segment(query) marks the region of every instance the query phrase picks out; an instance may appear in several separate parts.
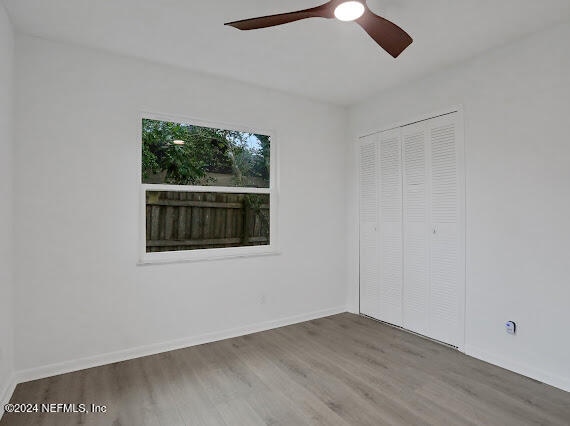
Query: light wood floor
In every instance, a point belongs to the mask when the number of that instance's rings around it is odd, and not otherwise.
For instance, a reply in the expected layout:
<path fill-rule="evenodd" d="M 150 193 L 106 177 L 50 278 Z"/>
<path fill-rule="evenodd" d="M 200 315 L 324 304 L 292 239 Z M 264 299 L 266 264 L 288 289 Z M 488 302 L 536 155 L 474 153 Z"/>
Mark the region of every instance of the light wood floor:
<path fill-rule="evenodd" d="M 452 349 L 356 315 L 342 314 L 274 330 L 21 384 L 16 389 L 11 402 L 95 403 L 108 406 L 108 414 L 5 414 L 0 425 L 237 425 L 241 426 L 258 425 L 439 425 L 570 425 L 570 394 L 466 356 Z"/>

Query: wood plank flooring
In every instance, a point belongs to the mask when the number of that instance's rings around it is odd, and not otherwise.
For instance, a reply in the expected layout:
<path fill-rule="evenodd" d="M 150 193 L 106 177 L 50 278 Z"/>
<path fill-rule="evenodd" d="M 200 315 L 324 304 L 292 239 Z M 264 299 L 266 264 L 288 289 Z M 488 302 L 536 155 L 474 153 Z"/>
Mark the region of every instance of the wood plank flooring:
<path fill-rule="evenodd" d="M 92 403 L 107 406 L 107 414 L 63 413 L 4 414 L 0 425 L 165 425 L 239 425 L 322 425 L 326 426 L 379 425 L 570 425 L 570 394 L 533 380 L 466 356 L 450 348 L 353 314 L 341 314 L 278 329 L 30 382 L 18 385 L 11 403 Z"/>

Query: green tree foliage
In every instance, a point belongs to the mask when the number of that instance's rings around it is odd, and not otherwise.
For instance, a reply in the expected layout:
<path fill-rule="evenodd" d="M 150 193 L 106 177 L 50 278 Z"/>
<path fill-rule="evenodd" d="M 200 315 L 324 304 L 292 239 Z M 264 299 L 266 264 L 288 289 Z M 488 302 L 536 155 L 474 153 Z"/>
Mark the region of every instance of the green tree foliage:
<path fill-rule="evenodd" d="M 260 142 L 261 148 L 256 154 L 256 159 L 254 163 L 254 168 L 253 173 L 257 176 L 261 177 L 266 180 L 269 180 L 270 158 L 270 137 L 265 135 L 255 135 Z"/>
<path fill-rule="evenodd" d="M 257 177 L 269 181 L 269 163 L 270 141 L 268 136 L 228 130 L 209 128 L 180 123 L 143 119 L 142 145 L 142 170 L 143 182 L 148 182 L 153 176 L 164 174 L 163 183 L 187 185 L 205 185 L 214 183 L 210 173 L 233 174 L 235 186 L 248 186 L 251 177 Z M 252 141 L 256 141 L 261 148 L 253 147 Z M 173 144 L 178 140 L 185 141 L 182 145 Z"/>

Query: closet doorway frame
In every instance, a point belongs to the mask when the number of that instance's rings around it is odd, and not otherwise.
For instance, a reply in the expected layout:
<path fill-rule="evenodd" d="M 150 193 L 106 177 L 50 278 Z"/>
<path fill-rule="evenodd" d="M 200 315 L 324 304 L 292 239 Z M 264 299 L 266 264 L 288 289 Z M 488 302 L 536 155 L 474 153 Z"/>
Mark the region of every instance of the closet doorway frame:
<path fill-rule="evenodd" d="M 457 346 L 436 340 L 424 335 L 416 333 L 403 327 L 382 321 L 362 313 L 361 308 L 360 249 L 360 220 L 358 220 L 357 232 L 358 236 L 358 309 L 359 315 L 382 323 L 387 325 L 441 344 L 448 347 L 455 349 L 462 353 L 466 353 L 466 339 L 467 329 L 466 324 L 467 313 L 468 283 L 467 279 L 468 263 L 468 238 L 467 223 L 468 225 L 467 210 L 467 157 L 465 127 L 464 118 L 464 109 L 462 103 L 423 114 L 409 120 L 403 120 L 362 134 L 357 137 L 357 147 L 359 146 L 361 139 L 370 136 L 394 129 L 403 127 L 454 113 L 457 113 L 457 139 L 456 146 L 459 146 L 461 150 L 461 164 L 463 173 L 458 176 L 459 181 L 459 185 L 463 190 L 463 199 L 461 204 L 462 212 L 463 227 L 461 235 L 463 241 L 462 245 L 463 263 L 463 285 L 460 289 L 460 311 L 459 313 L 462 333 Z M 360 200 L 360 186 L 357 178 L 357 199 Z M 360 203 L 358 203 L 357 214 L 358 219 L 360 216 Z M 360 168 L 359 162 L 356 171 L 358 175 Z"/>

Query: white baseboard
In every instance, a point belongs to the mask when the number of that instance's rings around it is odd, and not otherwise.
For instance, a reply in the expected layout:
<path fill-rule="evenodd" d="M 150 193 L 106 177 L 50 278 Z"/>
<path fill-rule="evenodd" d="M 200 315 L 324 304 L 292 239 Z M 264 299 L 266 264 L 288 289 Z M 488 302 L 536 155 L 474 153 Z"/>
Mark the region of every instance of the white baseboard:
<path fill-rule="evenodd" d="M 247 326 L 180 339 L 113 352 L 39 367 L 35 368 L 17 371 L 15 378 L 17 383 L 21 383 L 53 376 L 128 360 L 184 348 L 231 338 L 281 327 L 341 313 L 348 311 L 346 306 L 342 306 L 284 318 L 253 324 Z"/>
<path fill-rule="evenodd" d="M 566 378 L 557 376 L 536 368 L 534 368 L 511 359 L 508 359 L 502 356 L 490 353 L 484 350 L 469 345 L 465 345 L 465 353 L 470 356 L 506 369 L 563 390 L 570 392 L 570 378 Z"/>
<path fill-rule="evenodd" d="M 8 378 L 7 382 L 3 388 L 0 388 L 0 421 L 4 413 L 4 409 L 3 408 L 5 404 L 9 403 L 14 391 L 17 384 L 16 376 L 14 373 Z"/>

